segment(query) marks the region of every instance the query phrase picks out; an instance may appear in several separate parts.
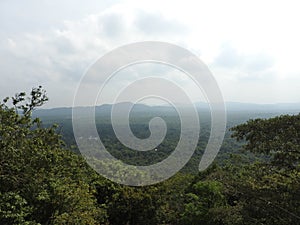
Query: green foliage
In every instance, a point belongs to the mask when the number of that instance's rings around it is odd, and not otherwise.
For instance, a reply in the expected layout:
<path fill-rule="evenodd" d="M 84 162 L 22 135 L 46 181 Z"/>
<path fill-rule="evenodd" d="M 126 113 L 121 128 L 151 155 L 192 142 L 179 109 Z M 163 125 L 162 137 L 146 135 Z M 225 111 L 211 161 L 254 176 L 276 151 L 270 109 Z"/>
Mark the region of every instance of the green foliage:
<path fill-rule="evenodd" d="M 211 220 L 212 216 L 213 215 L 209 212 L 213 209 L 225 205 L 225 199 L 222 193 L 222 184 L 217 181 L 199 181 L 191 186 L 189 191 L 186 195 L 185 200 L 186 202 L 184 206 L 184 211 L 182 215 L 182 224 L 202 224 L 206 223 Z"/>
<path fill-rule="evenodd" d="M 26 98 L 26 93 L 24 92 L 19 93 L 14 96 L 16 97 L 12 97 L 12 103 L 14 106 L 16 110 L 21 109 L 24 115 L 31 113 L 35 108 L 41 106 L 46 102 L 48 101 L 48 97 L 46 96 L 46 92 L 43 88 L 42 90 L 42 86 L 40 86 L 36 88 L 32 88 L 30 95 L 30 97 Z M 8 98 L 4 99 L 5 104 L 8 100 Z"/>
<path fill-rule="evenodd" d="M 296 115 L 284 115 L 277 117 L 269 119 L 262 119 L 250 120 L 246 123 L 232 128 L 234 132 L 232 136 L 239 140 L 246 140 L 247 142 L 244 148 L 249 151 L 256 153 L 260 153 L 272 156 L 272 161 L 273 165 L 280 167 L 291 168 L 295 168 L 299 165 L 300 155 L 300 114 Z"/>
<path fill-rule="evenodd" d="M 37 118 L 32 117 L 33 110 L 48 100 L 45 92 L 41 87 L 32 89 L 29 97 L 24 93 L 17 94 L 12 99 L 5 98 L 0 105 L 0 224 L 115 224 L 134 225 L 171 224 L 176 225 L 187 224 L 248 225 L 299 224 L 300 200 L 300 169 L 299 165 L 300 133 L 300 114 L 292 116 L 286 115 L 273 118 L 252 120 L 232 128 L 234 139 L 243 140 L 242 144 L 236 142 L 227 135 L 222 149 L 224 153 L 214 165 L 197 175 L 187 173 L 193 166 L 198 164 L 209 134 L 205 132 L 191 161 L 182 172 L 161 183 L 145 187 L 129 187 L 114 183 L 98 175 L 88 166 L 83 158 L 68 149 L 57 132 L 57 126 L 50 124 L 46 126 Z M 137 165 L 146 165 L 163 159 L 175 148 L 178 137 L 176 124 L 171 121 L 171 130 L 166 141 L 159 146 L 159 152 L 150 151 L 144 156 L 122 147 L 114 138 L 109 124 L 100 124 L 104 130 L 104 142 L 112 154 L 121 158 L 125 155 L 125 161 Z M 142 172 L 120 170 L 117 163 L 107 168 L 110 175 L 136 176 L 148 179 Z M 133 117 L 133 131 L 141 137 L 147 137 L 148 128 L 143 122 L 140 126 Z M 227 154 L 237 149 L 243 144 L 244 151 L 237 154 Z M 72 137 L 71 126 L 62 126 L 68 134 L 68 138 Z M 95 168 L 103 163 L 111 163 L 102 160 L 101 162 L 95 161 Z M 250 152 L 258 155 L 257 162 Z M 9 107 L 9 99 L 13 107 Z"/>
<path fill-rule="evenodd" d="M 3 193 L 0 193 L 0 223 L 3 224 L 37 224 L 32 221 L 26 221 L 26 217 L 31 213 L 32 209 L 33 208 L 29 207 L 25 199 L 21 197 L 18 193 L 12 192 L 7 192 Z"/>
<path fill-rule="evenodd" d="M 300 220 L 298 212 L 300 212 L 300 197 L 299 193 L 300 187 L 300 169 L 299 165 L 300 147 L 300 114 L 296 115 L 285 115 L 269 119 L 261 119 L 251 120 L 244 124 L 237 126 L 232 129 L 234 131 L 233 136 L 238 140 L 246 140 L 244 149 L 255 153 L 262 154 L 270 157 L 270 161 L 259 162 L 249 165 L 244 165 L 238 171 L 241 173 L 240 178 L 243 182 L 237 181 L 240 194 L 245 202 L 243 209 L 244 217 L 253 224 L 298 224 Z M 232 165 L 228 173 L 232 175 Z"/>
<path fill-rule="evenodd" d="M 88 184 L 90 171 L 86 165 L 82 158 L 63 148 L 63 143 L 60 136 L 56 132 L 56 126 L 44 128 L 40 120 L 31 118 L 31 112 L 38 106 L 42 105 L 47 99 L 41 87 L 32 89 L 31 97 L 26 98 L 25 93 L 21 93 L 12 98 L 13 108 L 9 108 L 6 104 L 9 98 L 6 98 L 0 106 L 0 193 L 2 197 L 0 208 L 1 213 L 0 220 L 5 222 L 5 224 L 27 223 L 56 224 L 95 224 L 97 217 L 101 210 L 95 206 L 94 190 Z M 22 113 L 18 113 L 17 109 L 23 109 Z M 22 104 L 26 99 L 28 101 Z"/>

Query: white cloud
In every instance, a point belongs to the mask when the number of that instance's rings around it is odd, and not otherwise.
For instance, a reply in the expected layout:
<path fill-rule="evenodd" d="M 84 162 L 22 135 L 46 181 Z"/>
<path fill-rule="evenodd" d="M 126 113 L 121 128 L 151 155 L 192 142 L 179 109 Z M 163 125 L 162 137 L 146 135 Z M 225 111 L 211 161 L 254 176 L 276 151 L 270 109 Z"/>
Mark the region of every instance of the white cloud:
<path fill-rule="evenodd" d="M 81 76 L 92 62 L 105 53 L 121 45 L 137 41 L 152 40 L 171 42 L 187 48 L 200 56 L 210 67 L 223 90 L 227 100 L 275 102 L 279 101 L 300 101 L 297 92 L 300 81 L 300 70 L 298 66 L 298 56 L 300 49 L 300 34 L 297 28 L 300 18 L 296 1 L 289 1 L 282 3 L 267 1 L 196 1 L 158 1 L 154 0 L 150 2 L 138 1 L 131 1 L 107 2 L 89 1 L 85 3 L 69 1 L 62 3 L 58 2 L 35 4 L 35 0 L 23 5 L 23 14 L 19 14 L 21 7 L 14 1 L 5 1 L 0 4 L 0 24 L 3 29 L 0 32 L 0 74 L 1 78 L 0 89 L 1 97 L 42 84 L 48 90 L 51 101 L 48 106 L 55 106 L 72 105 L 73 96 Z"/>
<path fill-rule="evenodd" d="M 189 31 L 187 26 L 185 26 L 174 19 L 169 19 L 164 16 L 160 13 L 155 12 L 139 11 L 138 10 L 134 25 L 137 26 L 138 30 L 142 33 L 146 35 L 160 36 L 167 37 L 176 35 L 177 36 L 186 36 Z"/>

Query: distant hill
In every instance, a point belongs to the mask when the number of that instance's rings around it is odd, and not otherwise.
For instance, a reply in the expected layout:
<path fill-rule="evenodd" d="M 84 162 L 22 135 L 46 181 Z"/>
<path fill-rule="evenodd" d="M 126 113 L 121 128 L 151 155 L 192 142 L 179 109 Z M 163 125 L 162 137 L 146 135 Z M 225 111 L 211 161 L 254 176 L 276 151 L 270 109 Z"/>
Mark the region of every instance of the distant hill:
<path fill-rule="evenodd" d="M 241 103 L 239 102 L 226 102 L 226 108 L 227 112 L 241 112 L 264 113 L 280 113 L 284 114 L 291 113 L 300 113 L 300 103 L 289 103 L 267 104 Z M 131 110 L 135 113 L 147 112 L 148 113 L 153 112 L 157 112 L 174 113 L 175 111 L 173 107 L 169 106 L 151 106 L 143 104 L 134 104 L 130 102 L 125 102 L 121 103 L 117 103 L 119 110 L 125 109 L 130 106 L 134 108 Z M 34 116 L 39 117 L 46 117 L 50 119 L 59 117 L 63 119 L 72 118 L 72 107 L 60 107 L 62 108 L 43 109 L 39 109 L 34 112 Z M 104 104 L 96 107 L 95 108 L 96 115 L 107 115 L 110 113 L 113 106 L 112 104 Z M 202 102 L 196 102 L 195 105 L 199 111 L 208 111 L 209 107 L 208 103 Z M 84 110 L 88 109 L 88 107 L 80 107 L 80 109 Z M 181 104 L 180 107 L 190 107 L 187 105 Z"/>

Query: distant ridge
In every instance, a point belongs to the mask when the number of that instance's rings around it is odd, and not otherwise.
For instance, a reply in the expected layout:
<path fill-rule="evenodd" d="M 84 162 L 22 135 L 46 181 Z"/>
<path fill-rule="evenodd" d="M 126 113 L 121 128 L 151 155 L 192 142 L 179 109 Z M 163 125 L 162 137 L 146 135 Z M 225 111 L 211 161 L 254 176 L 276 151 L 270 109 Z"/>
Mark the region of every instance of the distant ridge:
<path fill-rule="evenodd" d="M 300 113 L 300 103 L 288 103 L 266 104 L 245 103 L 237 102 L 225 102 L 227 112 L 236 112 L 240 111 L 261 112 L 269 112 L 292 113 Z M 44 109 L 39 109 L 34 112 L 34 116 L 41 117 L 57 117 L 58 115 L 63 118 L 71 118 L 72 114 L 72 107 L 58 107 L 60 108 Z M 152 106 L 144 104 L 134 104 L 130 102 L 124 102 L 120 103 L 115 103 L 120 107 L 124 106 L 126 109 L 128 105 L 133 106 L 133 110 L 136 112 L 163 111 L 168 112 L 175 110 L 171 106 L 163 105 L 158 105 Z M 100 113 L 101 114 L 105 114 L 110 113 L 113 106 L 113 104 L 103 104 L 95 107 L 96 114 Z M 195 105 L 199 110 L 209 110 L 209 104 L 205 102 L 196 102 Z M 183 104 L 179 104 L 180 107 L 189 107 L 189 105 Z M 84 107 L 79 107 L 83 110 L 88 108 L 89 106 Z"/>

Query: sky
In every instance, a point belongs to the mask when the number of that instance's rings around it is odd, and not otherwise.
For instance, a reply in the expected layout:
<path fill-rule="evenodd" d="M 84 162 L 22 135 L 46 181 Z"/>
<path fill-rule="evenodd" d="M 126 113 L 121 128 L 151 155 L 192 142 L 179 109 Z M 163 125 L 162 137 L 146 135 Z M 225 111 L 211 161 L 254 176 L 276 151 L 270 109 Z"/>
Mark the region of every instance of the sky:
<path fill-rule="evenodd" d="M 29 91 L 33 87 L 41 85 L 46 89 L 50 100 L 46 108 L 72 106 L 75 94 L 81 79 L 90 66 L 103 55 L 120 46 L 141 41 L 159 41 L 171 43 L 186 48 L 201 59 L 209 68 L 216 79 L 225 101 L 257 103 L 285 103 L 300 102 L 300 70 L 299 55 L 300 51 L 299 6 L 298 1 L 259 1 L 255 0 L 199 1 L 154 1 L 105 1 L 89 0 L 85 1 L 73 0 L 29 0 L 25 1 L 9 0 L 0 0 L 0 98 L 11 96 L 16 92 Z M 183 73 L 167 66 L 149 64 L 135 65 L 120 71 L 106 88 L 106 92 L 103 96 L 104 102 L 110 102 L 113 95 L 131 81 L 145 75 L 168 77 L 186 89 L 193 101 L 202 101 L 204 96 Z"/>

